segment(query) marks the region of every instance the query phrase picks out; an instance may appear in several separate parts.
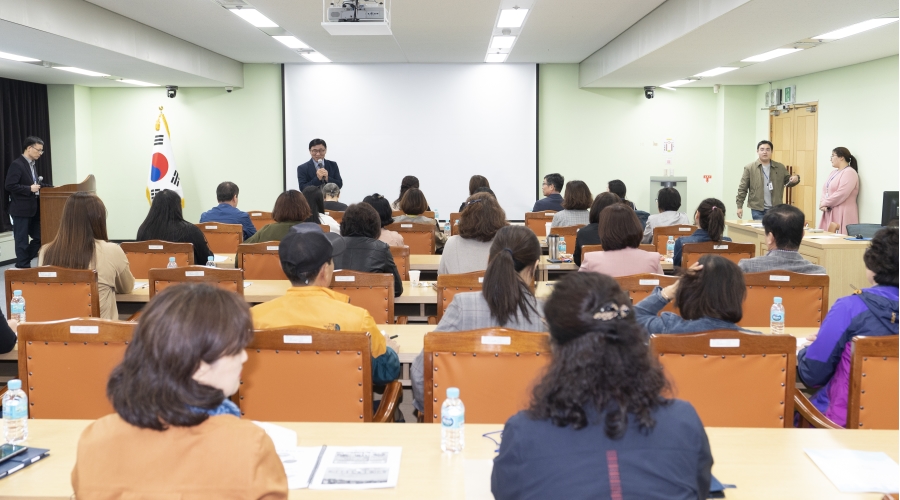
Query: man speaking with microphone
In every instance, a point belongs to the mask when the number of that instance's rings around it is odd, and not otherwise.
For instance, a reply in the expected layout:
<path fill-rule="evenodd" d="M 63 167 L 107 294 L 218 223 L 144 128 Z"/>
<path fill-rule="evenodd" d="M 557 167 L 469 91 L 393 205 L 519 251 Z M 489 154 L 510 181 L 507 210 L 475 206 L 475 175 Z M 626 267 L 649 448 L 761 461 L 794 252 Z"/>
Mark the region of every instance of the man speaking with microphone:
<path fill-rule="evenodd" d="M 39 137 L 28 136 L 25 141 L 23 154 L 15 159 L 10 165 L 5 182 L 5 188 L 10 198 L 9 213 L 12 218 L 16 259 L 15 268 L 31 268 L 31 262 L 38 254 L 41 244 L 39 199 L 42 177 L 38 176 L 35 167 L 35 163 L 44 154 L 44 143 Z"/>
<path fill-rule="evenodd" d="M 324 140 L 316 138 L 309 142 L 309 149 L 311 156 L 311 160 L 299 166 L 297 170 L 299 189 L 301 191 L 307 186 L 315 186 L 319 187 L 330 182 L 342 187 L 342 181 L 337 163 L 329 160 L 325 160 L 325 155 L 327 151 L 327 146 Z"/>

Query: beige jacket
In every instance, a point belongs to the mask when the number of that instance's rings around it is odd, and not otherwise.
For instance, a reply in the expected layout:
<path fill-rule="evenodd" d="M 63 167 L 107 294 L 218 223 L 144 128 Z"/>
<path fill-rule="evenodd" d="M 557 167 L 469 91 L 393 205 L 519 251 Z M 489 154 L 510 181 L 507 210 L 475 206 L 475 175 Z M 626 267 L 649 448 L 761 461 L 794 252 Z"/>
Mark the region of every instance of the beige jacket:
<path fill-rule="evenodd" d="M 760 211 L 764 210 L 764 195 L 765 181 L 761 163 L 758 159 L 742 167 L 743 171 L 736 199 L 738 210 L 743 209 L 745 198 L 750 209 Z M 778 162 L 770 160 L 770 173 L 769 178 L 773 185 L 772 202 L 773 207 L 783 203 L 783 193 L 785 187 L 791 187 L 799 183 L 799 175 L 797 183 L 790 183 L 790 175 L 784 165 Z"/>

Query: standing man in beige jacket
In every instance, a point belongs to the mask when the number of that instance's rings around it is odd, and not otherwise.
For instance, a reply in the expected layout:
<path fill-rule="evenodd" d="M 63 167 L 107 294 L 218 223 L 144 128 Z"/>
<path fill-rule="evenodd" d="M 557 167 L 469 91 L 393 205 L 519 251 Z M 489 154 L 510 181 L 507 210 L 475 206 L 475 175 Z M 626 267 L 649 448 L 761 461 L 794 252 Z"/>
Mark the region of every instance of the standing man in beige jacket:
<path fill-rule="evenodd" d="M 763 140 L 758 143 L 757 149 L 758 159 L 743 167 L 743 171 L 736 198 L 738 219 L 743 219 L 743 206 L 746 198 L 748 206 L 751 210 L 753 220 L 760 220 L 770 208 L 783 203 L 784 188 L 799 184 L 800 180 L 799 175 L 790 175 L 783 164 L 771 160 L 773 145 L 769 140 Z"/>

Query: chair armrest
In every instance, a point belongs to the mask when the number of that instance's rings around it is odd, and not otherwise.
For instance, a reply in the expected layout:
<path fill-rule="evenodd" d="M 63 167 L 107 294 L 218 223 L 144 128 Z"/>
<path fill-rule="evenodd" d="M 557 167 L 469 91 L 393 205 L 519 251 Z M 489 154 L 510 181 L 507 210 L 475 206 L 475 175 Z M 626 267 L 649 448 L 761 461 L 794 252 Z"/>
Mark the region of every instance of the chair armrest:
<path fill-rule="evenodd" d="M 408 316 L 397 316 L 396 320 L 396 324 L 408 324 Z"/>
<path fill-rule="evenodd" d="M 142 314 L 143 310 L 140 310 L 128 317 L 126 321 L 136 322 L 138 319 Z"/>
<path fill-rule="evenodd" d="M 402 386 L 400 382 L 395 380 L 386 385 L 377 411 L 373 418 L 373 422 L 386 423 L 394 421 L 394 414 L 402 395 Z"/>
<path fill-rule="evenodd" d="M 432 325 L 436 325 L 437 323 L 437 321 L 436 316 L 429 316 L 427 319 L 427 324 Z"/>
<path fill-rule="evenodd" d="M 803 421 L 815 428 L 836 429 L 843 429 L 845 428 L 835 423 L 821 413 L 801 391 L 795 388 L 794 393 L 795 410 L 799 412 L 801 419 L 800 427 L 803 427 Z"/>

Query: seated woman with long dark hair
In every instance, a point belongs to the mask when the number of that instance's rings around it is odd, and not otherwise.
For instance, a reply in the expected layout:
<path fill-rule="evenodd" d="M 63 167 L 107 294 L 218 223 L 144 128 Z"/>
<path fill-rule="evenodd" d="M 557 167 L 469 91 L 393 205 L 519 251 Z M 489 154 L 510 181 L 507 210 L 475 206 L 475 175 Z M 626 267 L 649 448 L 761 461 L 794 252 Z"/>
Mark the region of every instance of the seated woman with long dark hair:
<path fill-rule="evenodd" d="M 525 331 L 547 331 L 542 321 L 542 309 L 534 294 L 534 272 L 541 255 L 540 244 L 533 231 L 523 226 L 505 226 L 498 231 L 492 242 L 488 257 L 488 263 L 484 278 L 482 291 L 456 294 L 434 331 L 464 331 L 492 327 L 500 327 Z M 414 406 L 419 412 L 423 411 L 424 355 L 423 351 L 415 360 L 410 370 L 414 397 Z"/>
<path fill-rule="evenodd" d="M 605 207 L 621 203 L 621 199 L 616 194 L 608 192 L 604 192 L 595 197 L 589 212 L 589 224 L 579 229 L 576 234 L 575 248 L 573 254 L 573 259 L 576 265 L 580 266 L 582 261 L 582 247 L 585 245 L 601 245 L 601 239 L 599 233 L 599 222 L 600 214 Z"/>
<path fill-rule="evenodd" d="M 346 245 L 346 249 L 339 255 L 335 257 L 334 265 L 336 269 L 343 269 L 361 272 L 393 274 L 394 278 L 394 294 L 396 298 L 403 293 L 402 281 L 388 244 L 378 240 L 381 229 L 379 216 L 373 207 L 365 203 L 351 205 L 345 210 L 341 225 L 341 234 Z"/>
<path fill-rule="evenodd" d="M 392 210 L 401 210 L 400 203 L 402 199 L 405 194 L 410 188 L 414 188 L 418 189 L 420 187 L 420 183 L 418 178 L 414 176 L 409 175 L 404 177 L 401 181 L 400 189 L 398 198 L 391 204 Z"/>
<path fill-rule="evenodd" d="M 79 438 L 75 466 L 71 474 L 73 490 L 78 498 L 159 498 L 286 499 L 288 490 L 285 471 L 272 442 L 263 429 L 240 417 L 240 410 L 227 398 L 239 390 L 242 366 L 248 357 L 244 349 L 253 337 L 251 317 L 247 303 L 237 294 L 204 284 L 182 284 L 166 288 L 149 302 L 135 328 L 122 362 L 111 373 L 107 387 L 107 394 L 116 412 L 89 424 Z"/>
<path fill-rule="evenodd" d="M 325 204 L 323 191 L 320 187 L 314 186 L 308 186 L 303 189 L 302 194 L 306 199 L 312 213 L 304 222 L 308 222 L 325 225 L 329 226 L 331 232 L 340 233 L 340 225 L 329 215 L 325 213 Z"/>
<path fill-rule="evenodd" d="M 725 219 L 726 211 L 725 206 L 720 200 L 713 198 L 709 198 L 702 201 L 695 213 L 694 219 L 699 228 L 693 234 L 675 239 L 673 259 L 673 266 L 681 266 L 682 262 L 682 253 L 684 244 L 705 242 L 712 241 L 716 242 L 721 241 L 732 241 L 729 237 L 723 236 L 725 225 Z"/>
<path fill-rule="evenodd" d="M 159 240 L 171 242 L 189 243 L 193 244 L 194 260 L 195 265 L 204 265 L 213 254 L 201 230 L 183 218 L 181 197 L 176 192 L 169 190 L 162 190 L 155 195 L 149 211 L 145 219 L 139 228 L 136 237 L 136 241 Z"/>
<path fill-rule="evenodd" d="M 567 498 L 707 499 L 711 480 L 712 457 L 704 427 L 693 407 L 685 401 L 665 399 L 662 395 L 670 390 L 662 368 L 648 347 L 645 332 L 635 321 L 629 298 L 612 277 L 594 273 L 572 273 L 557 282 L 544 308 L 554 353 L 543 377 L 535 388 L 530 408 L 511 417 L 506 423 L 492 473 L 492 492 L 496 500 Z"/>
<path fill-rule="evenodd" d="M 68 198 L 64 206 L 56 238 L 39 251 L 39 265 L 49 265 L 73 269 L 93 269 L 97 271 L 99 297 L 101 318 L 119 320 L 115 293 L 132 293 L 134 285 L 134 278 L 130 270 L 129 263 L 123 250 L 117 245 L 108 241 L 106 221 L 107 211 L 101 199 L 92 193 L 76 192 Z"/>
<path fill-rule="evenodd" d="M 367 196 L 363 199 L 363 203 L 367 203 L 373 207 L 379 215 L 381 222 L 381 232 L 378 239 L 386 243 L 390 246 L 396 246 L 401 247 L 405 245 L 402 235 L 400 233 L 386 229 L 386 227 L 394 222 L 390 202 L 380 194 L 374 193 L 373 195 Z"/>
<path fill-rule="evenodd" d="M 274 205 L 272 215 L 275 222 L 268 224 L 255 233 L 252 237 L 244 241 L 244 243 L 257 243 L 269 241 L 281 241 L 290 231 L 293 226 L 302 223 L 310 217 L 312 213 L 306 199 L 298 190 L 288 190 L 279 195 Z"/>

